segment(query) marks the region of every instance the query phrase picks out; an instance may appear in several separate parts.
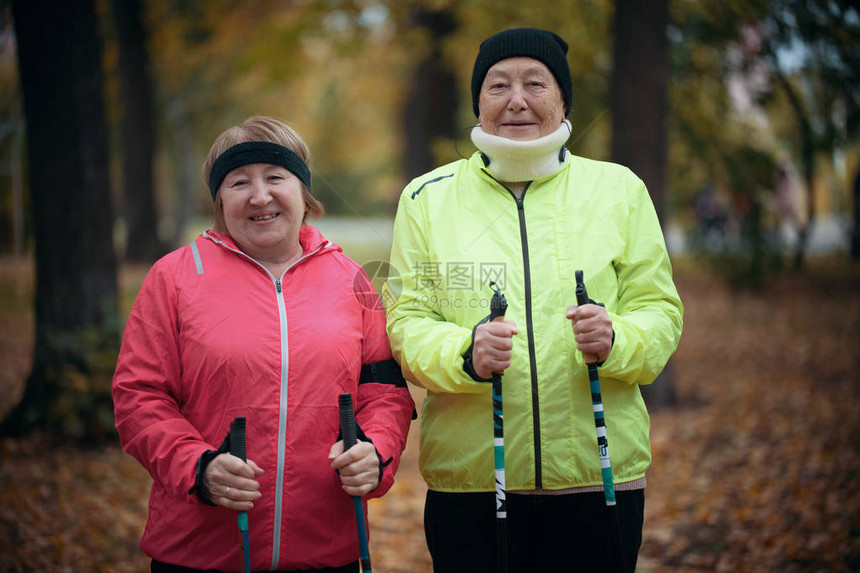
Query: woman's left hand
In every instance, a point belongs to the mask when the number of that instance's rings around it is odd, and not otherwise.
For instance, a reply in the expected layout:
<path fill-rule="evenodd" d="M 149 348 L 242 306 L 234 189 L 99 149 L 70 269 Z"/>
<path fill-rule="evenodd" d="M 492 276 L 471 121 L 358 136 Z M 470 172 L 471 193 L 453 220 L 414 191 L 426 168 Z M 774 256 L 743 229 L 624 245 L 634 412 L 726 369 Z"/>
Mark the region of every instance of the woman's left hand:
<path fill-rule="evenodd" d="M 379 459 L 376 454 L 376 450 L 372 443 L 359 440 L 349 451 L 343 452 L 343 440 L 335 443 L 331 448 L 329 455 L 329 460 L 333 469 L 338 471 L 344 491 L 352 496 L 362 496 L 376 489 L 379 484 Z"/>

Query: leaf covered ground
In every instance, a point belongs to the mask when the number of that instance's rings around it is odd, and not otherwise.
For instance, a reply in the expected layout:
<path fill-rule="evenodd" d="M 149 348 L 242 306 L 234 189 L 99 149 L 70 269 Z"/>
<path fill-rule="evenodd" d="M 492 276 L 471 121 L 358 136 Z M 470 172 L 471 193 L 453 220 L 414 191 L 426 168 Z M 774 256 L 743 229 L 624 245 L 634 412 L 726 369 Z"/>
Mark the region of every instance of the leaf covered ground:
<path fill-rule="evenodd" d="M 680 401 L 677 407 L 652 413 L 653 464 L 648 476 L 645 531 L 638 570 L 643 573 L 708 572 L 860 572 L 860 418 L 856 410 L 860 376 L 860 265 L 818 266 L 802 276 L 784 276 L 761 293 L 732 293 L 721 281 L 695 270 L 677 271 L 677 283 L 686 307 L 684 335 L 671 365 Z M 148 572 L 148 561 L 136 547 L 146 518 L 149 476 L 117 446 L 84 449 L 53 445 L 43 435 L 0 441 L 0 572 Z M 417 427 L 415 423 L 396 484 L 386 498 L 370 502 L 371 548 L 374 569 L 384 573 L 420 573 L 432 570 L 423 540 L 422 512 L 425 487 L 417 472 Z M 32 269 L 26 264 L 6 259 L 0 267 L 0 360 L 0 415 L 18 398 L 29 367 L 32 345 Z"/>

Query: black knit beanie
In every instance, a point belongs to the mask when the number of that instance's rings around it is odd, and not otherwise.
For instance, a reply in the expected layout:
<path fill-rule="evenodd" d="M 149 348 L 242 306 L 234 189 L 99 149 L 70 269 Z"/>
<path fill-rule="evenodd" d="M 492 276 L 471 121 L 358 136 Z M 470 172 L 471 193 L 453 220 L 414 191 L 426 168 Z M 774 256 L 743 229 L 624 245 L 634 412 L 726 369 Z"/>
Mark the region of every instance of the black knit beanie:
<path fill-rule="evenodd" d="M 572 80 L 566 56 L 568 49 L 567 43 L 553 32 L 531 28 L 519 28 L 506 30 L 493 35 L 482 42 L 474 65 L 471 85 L 474 114 L 479 117 L 479 94 L 485 77 L 489 69 L 497 62 L 510 57 L 529 57 L 541 61 L 552 72 L 561 89 L 566 110 L 570 111 L 572 103 Z"/>

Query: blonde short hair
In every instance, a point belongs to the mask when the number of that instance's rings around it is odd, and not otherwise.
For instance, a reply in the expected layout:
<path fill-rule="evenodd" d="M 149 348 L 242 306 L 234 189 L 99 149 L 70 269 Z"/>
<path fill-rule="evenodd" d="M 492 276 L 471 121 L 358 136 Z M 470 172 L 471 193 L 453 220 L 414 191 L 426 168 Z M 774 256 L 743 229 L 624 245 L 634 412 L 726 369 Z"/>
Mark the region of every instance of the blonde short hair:
<path fill-rule="evenodd" d="M 270 117 L 262 116 L 247 117 L 240 125 L 231 127 L 220 134 L 212 145 L 203 166 L 203 178 L 207 185 L 212 167 L 218 157 L 226 151 L 237 144 L 254 141 L 261 141 L 279 144 L 295 152 L 310 168 L 310 151 L 307 145 L 297 132 L 284 122 Z M 321 202 L 314 197 L 303 184 L 303 197 L 306 209 L 302 224 L 306 222 L 308 214 L 318 217 L 324 215 L 324 208 Z M 224 219 L 223 206 L 219 189 L 215 196 L 214 209 L 214 229 L 220 233 L 227 233 L 226 225 Z"/>

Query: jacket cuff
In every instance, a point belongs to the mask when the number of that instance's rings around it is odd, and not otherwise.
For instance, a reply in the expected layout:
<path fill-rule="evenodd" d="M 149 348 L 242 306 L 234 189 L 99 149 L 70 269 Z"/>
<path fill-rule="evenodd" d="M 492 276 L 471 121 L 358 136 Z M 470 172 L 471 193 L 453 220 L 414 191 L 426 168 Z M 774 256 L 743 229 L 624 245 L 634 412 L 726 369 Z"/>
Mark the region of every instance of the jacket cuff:
<path fill-rule="evenodd" d="M 203 477 L 206 469 L 211 461 L 221 453 L 220 451 L 206 450 L 201 455 L 198 461 L 194 484 L 189 490 L 188 494 L 196 494 L 199 500 L 204 504 L 212 506 L 216 505 L 211 500 L 203 482 Z"/>
<path fill-rule="evenodd" d="M 601 367 L 608 360 L 615 342 L 616 334 L 614 329 L 613 327 L 612 335 L 612 339 L 610 348 L 610 352 L 607 354 L 607 358 L 605 360 L 595 363 L 596 367 Z"/>
<path fill-rule="evenodd" d="M 382 484 L 383 476 L 383 469 L 392 462 L 393 458 L 389 458 L 387 461 L 383 461 L 382 457 L 379 451 L 376 447 L 371 438 L 366 435 L 357 422 L 356 423 L 356 437 L 362 441 L 368 442 L 375 447 L 374 448 L 378 461 L 378 482 L 376 487 L 370 491 L 375 491 Z"/>
<path fill-rule="evenodd" d="M 383 472 L 384 468 L 391 464 L 394 458 L 389 456 L 388 460 L 383 460 L 382 456 L 372 439 L 365 434 L 360 425 L 356 421 L 356 438 L 360 441 L 367 442 L 373 445 L 378 461 L 378 482 L 376 487 L 371 492 L 376 490 L 382 485 L 383 479 Z M 343 439 L 342 433 L 338 434 L 338 441 Z"/>
<path fill-rule="evenodd" d="M 189 490 L 188 494 L 196 494 L 198 498 L 202 503 L 213 506 L 215 505 L 210 498 L 203 482 L 205 471 L 209 464 L 214 458 L 223 453 L 229 453 L 230 449 L 230 434 L 228 432 L 218 449 L 214 451 L 208 449 L 202 453 L 198 461 L 194 485 Z"/>
<path fill-rule="evenodd" d="M 374 491 L 382 485 L 383 481 L 383 472 L 384 468 L 391 464 L 394 458 L 390 456 L 387 461 L 383 461 L 382 457 L 379 451 L 377 449 L 376 452 L 379 465 L 378 482 L 377 486 L 371 491 Z"/>
<path fill-rule="evenodd" d="M 478 375 L 477 374 L 474 369 L 472 352 L 473 351 L 475 332 L 478 326 L 484 323 L 486 319 L 473 326 L 470 345 L 462 356 L 463 362 L 463 368 L 464 372 L 477 382 L 491 382 L 493 378 L 483 378 Z"/>
<path fill-rule="evenodd" d="M 490 378 L 482 378 L 475 372 L 472 360 L 472 349 L 471 345 L 465 354 L 464 352 L 463 359 L 463 369 L 465 373 L 471 377 L 474 381 L 479 382 L 490 382 L 493 380 Z"/>

